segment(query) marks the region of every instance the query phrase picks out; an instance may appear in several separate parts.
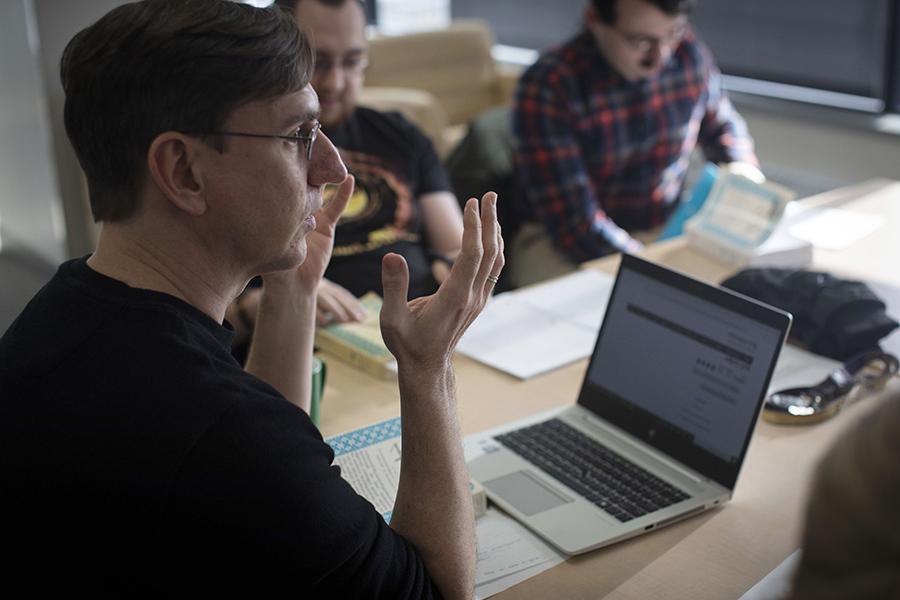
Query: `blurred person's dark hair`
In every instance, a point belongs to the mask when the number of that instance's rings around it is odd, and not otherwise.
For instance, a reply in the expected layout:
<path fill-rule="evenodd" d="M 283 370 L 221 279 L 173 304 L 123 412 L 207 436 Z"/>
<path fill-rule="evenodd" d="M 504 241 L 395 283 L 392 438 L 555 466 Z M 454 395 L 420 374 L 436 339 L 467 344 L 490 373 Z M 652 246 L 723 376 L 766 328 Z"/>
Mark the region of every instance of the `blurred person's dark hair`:
<path fill-rule="evenodd" d="M 356 2 L 360 5 L 364 5 L 366 0 L 307 0 L 309 1 L 313 1 L 333 7 L 338 8 L 343 6 L 348 1 Z M 292 13 L 296 8 L 296 6 L 303 0 L 275 0 L 274 4 Z"/>
<path fill-rule="evenodd" d="M 165 131 L 212 131 L 221 130 L 231 112 L 249 101 L 271 98 L 300 90 L 308 84 L 314 63 L 308 40 L 298 29 L 292 17 L 277 7 L 262 9 L 226 0 L 146 0 L 122 5 L 76 35 L 65 48 L 60 67 L 62 84 L 66 95 L 64 114 L 66 130 L 87 178 L 92 212 L 96 221 L 122 221 L 137 212 L 138 189 L 146 174 L 146 153 L 153 139 Z M 226 142 L 218 137 L 206 141 L 222 152 Z"/>
<path fill-rule="evenodd" d="M 689 14 L 696 4 L 696 0 L 642 0 L 648 3 L 655 6 L 665 13 L 672 16 Z M 615 25 L 616 17 L 616 6 L 620 0 L 591 0 L 593 6 L 601 20 L 608 25 Z"/>
<path fill-rule="evenodd" d="M 802 556 L 794 580 L 793 599 L 798 600 L 820 600 L 866 598 L 900 598 L 900 466 L 900 394 L 896 393 L 843 434 L 827 452 L 820 463 L 811 489 L 802 544 Z"/>

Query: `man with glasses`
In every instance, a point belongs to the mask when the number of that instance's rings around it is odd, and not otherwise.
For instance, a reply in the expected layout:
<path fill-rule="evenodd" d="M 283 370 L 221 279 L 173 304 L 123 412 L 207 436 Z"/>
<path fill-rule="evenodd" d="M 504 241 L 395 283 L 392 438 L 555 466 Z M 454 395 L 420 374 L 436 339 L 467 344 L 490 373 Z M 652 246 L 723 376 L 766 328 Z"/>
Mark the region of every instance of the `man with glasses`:
<path fill-rule="evenodd" d="M 390 251 L 403 255 L 410 267 L 410 298 L 430 293 L 446 278 L 453 260 L 459 251 L 462 231 L 462 217 L 456 197 L 451 193 L 448 179 L 430 141 L 418 128 L 397 113 L 385 113 L 356 105 L 368 62 L 364 12 L 359 0 L 277 0 L 278 4 L 293 14 L 302 28 L 309 32 L 315 52 L 315 69 L 311 82 L 320 99 L 323 129 L 336 146 L 349 170 L 356 180 L 356 190 L 336 230 L 334 255 L 319 290 L 320 322 L 353 320 L 362 316 L 356 298 L 369 291 L 382 292 L 379 271 L 381 258 Z M 252 298 L 241 299 L 242 306 L 252 306 Z"/>
<path fill-rule="evenodd" d="M 709 161 L 738 164 L 734 168 L 761 178 L 747 128 L 721 89 L 721 77 L 707 48 L 697 38 L 687 22 L 694 0 L 591 0 L 585 11 L 585 29 L 576 37 L 544 54 L 521 78 L 514 103 L 513 124 L 517 170 L 522 189 L 520 203 L 525 222 L 511 245 L 511 278 L 518 286 L 570 271 L 577 263 L 617 251 L 634 252 L 642 246 L 632 233 L 650 230 L 662 224 L 679 201 L 691 153 L 699 143 Z"/>
<path fill-rule="evenodd" d="M 353 183 L 327 135 L 319 131 L 320 102 L 310 84 L 313 49 L 287 13 L 225 0 L 149 0 L 121 5 L 70 40 L 61 60 L 66 129 L 87 179 L 93 216 L 103 224 L 94 254 L 65 262 L 0 339 L 0 529 L 5 547 L 4 584 L 36 595 L 87 590 L 104 596 L 290 596 L 324 598 L 472 598 L 475 563 L 474 516 L 459 434 L 450 357 L 456 340 L 485 304 L 504 264 L 494 193 L 466 203 L 462 249 L 452 271 L 435 294 L 407 304 L 408 268 L 402 256 L 387 253 L 380 266 L 385 296 L 381 319 L 384 340 L 397 359 L 403 428 L 401 477 L 391 525 L 341 478 L 332 452 L 308 416 L 317 289 L 329 260 L 337 220 L 353 194 Z M 231 329 L 223 319 L 226 308 L 252 277 L 261 274 L 264 280 L 253 346 L 245 370 L 230 356 Z M 331 183 L 339 186 L 323 207 L 323 189 Z"/>

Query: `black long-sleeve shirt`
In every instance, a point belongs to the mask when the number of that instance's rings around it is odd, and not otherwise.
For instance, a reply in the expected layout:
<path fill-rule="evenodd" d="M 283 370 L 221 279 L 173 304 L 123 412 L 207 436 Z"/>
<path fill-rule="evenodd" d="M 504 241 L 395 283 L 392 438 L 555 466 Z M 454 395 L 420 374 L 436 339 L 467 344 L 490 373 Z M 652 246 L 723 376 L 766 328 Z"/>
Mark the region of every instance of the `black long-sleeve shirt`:
<path fill-rule="evenodd" d="M 333 454 L 305 413 L 264 382 L 243 371 L 229 353 L 232 332 L 185 302 L 162 293 L 136 289 L 92 271 L 83 259 L 65 263 L 0 339 L 0 536 L 7 551 L 4 580 L 20 579 L 34 589 L 142 591 L 283 590 L 300 597 L 353 597 L 414 598 L 436 595 L 416 548 L 390 529 L 369 503 L 354 492 L 332 464 Z"/>

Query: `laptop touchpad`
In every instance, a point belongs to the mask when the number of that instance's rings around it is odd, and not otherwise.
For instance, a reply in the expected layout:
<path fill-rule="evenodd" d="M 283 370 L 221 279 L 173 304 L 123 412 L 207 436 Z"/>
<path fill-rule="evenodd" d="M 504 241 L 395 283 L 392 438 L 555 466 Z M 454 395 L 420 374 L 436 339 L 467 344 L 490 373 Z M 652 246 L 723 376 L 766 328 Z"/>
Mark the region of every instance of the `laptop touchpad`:
<path fill-rule="evenodd" d="M 551 488 L 528 471 L 521 470 L 482 483 L 485 487 L 526 516 L 531 516 L 573 501 L 574 500 Z"/>

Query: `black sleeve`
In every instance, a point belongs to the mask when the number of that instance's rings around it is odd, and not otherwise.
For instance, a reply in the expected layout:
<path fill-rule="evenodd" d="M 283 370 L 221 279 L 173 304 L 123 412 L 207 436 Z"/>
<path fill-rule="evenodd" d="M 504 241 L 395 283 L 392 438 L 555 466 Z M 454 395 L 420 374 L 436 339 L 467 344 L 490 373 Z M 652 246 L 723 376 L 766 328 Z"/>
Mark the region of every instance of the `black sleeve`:
<path fill-rule="evenodd" d="M 171 524 L 188 543 L 178 553 L 187 560 L 198 555 L 212 557 L 216 572 L 230 582 L 222 587 L 289 590 L 300 597 L 369 598 L 431 598 L 437 595 L 419 554 L 407 540 L 392 530 L 369 502 L 362 498 L 340 477 L 340 468 L 332 465 L 333 453 L 304 413 L 281 398 L 238 402 L 197 444 L 183 468 L 171 500 Z"/>

